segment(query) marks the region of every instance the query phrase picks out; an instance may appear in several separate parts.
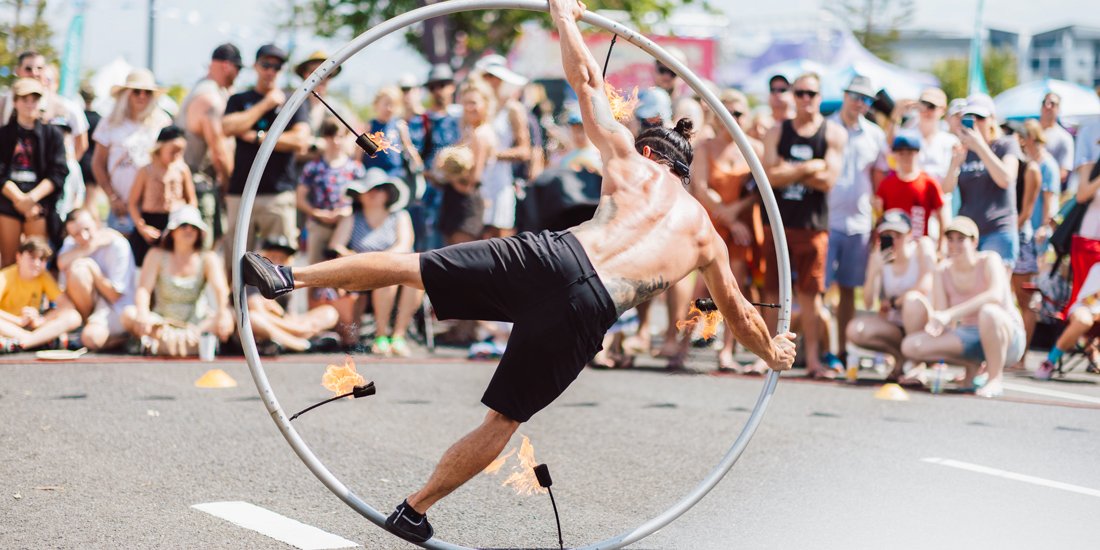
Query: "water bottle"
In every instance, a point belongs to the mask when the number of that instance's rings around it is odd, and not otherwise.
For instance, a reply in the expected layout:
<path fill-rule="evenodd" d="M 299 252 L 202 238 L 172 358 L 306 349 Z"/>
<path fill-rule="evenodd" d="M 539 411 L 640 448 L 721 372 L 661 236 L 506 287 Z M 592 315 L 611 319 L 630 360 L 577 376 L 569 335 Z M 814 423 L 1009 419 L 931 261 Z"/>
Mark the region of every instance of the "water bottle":
<path fill-rule="evenodd" d="M 859 364 L 860 360 L 854 353 L 850 353 L 847 358 L 846 370 L 845 372 L 846 380 L 850 383 L 854 383 L 858 381 L 858 377 L 860 365 Z"/>
<path fill-rule="evenodd" d="M 938 394 L 942 392 L 946 371 L 946 367 L 943 361 L 941 359 L 933 368 L 933 374 L 931 382 L 931 387 L 930 389 L 932 394 Z"/>
<path fill-rule="evenodd" d="M 873 367 L 877 374 L 881 374 L 885 373 L 886 365 L 885 354 L 879 352 L 875 354 Z"/>

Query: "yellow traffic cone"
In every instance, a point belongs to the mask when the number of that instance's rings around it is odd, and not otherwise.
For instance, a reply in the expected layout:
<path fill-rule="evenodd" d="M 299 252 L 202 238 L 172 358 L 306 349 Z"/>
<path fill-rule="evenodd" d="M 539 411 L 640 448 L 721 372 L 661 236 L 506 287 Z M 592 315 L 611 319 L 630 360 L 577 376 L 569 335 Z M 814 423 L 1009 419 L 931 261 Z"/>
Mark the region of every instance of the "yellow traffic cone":
<path fill-rule="evenodd" d="M 908 401 L 909 397 L 906 391 L 899 385 L 895 383 L 887 383 L 880 387 L 874 394 L 875 399 L 894 401 Z"/>
<path fill-rule="evenodd" d="M 195 386 L 201 388 L 228 388 L 235 387 L 239 384 L 227 373 L 221 369 L 211 369 L 206 372 L 195 382 Z"/>

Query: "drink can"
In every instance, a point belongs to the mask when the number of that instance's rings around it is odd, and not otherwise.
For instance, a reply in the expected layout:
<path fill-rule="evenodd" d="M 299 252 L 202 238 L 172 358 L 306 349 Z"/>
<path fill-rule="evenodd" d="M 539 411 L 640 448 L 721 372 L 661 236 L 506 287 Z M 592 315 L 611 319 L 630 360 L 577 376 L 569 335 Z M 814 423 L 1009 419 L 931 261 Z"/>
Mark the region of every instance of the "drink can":
<path fill-rule="evenodd" d="M 199 347 L 199 356 L 201 361 L 210 362 L 214 360 L 217 343 L 217 337 L 211 333 L 204 333 L 200 336 Z"/>

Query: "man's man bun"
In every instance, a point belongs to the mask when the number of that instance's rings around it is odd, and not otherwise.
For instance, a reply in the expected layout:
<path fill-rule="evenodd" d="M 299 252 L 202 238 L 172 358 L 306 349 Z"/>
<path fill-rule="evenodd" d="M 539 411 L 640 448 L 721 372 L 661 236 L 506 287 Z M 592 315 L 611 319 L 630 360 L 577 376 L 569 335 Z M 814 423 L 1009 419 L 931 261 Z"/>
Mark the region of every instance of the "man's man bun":
<path fill-rule="evenodd" d="M 674 128 L 675 132 L 683 137 L 690 142 L 693 135 L 693 127 L 694 125 L 691 119 L 685 117 L 678 120 Z"/>

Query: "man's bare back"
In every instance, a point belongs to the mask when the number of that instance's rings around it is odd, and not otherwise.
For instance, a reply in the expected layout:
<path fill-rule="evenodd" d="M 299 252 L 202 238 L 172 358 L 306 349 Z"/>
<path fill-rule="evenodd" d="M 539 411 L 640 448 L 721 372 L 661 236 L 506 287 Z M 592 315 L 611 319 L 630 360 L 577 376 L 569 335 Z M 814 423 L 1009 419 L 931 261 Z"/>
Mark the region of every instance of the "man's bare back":
<path fill-rule="evenodd" d="M 713 257 L 711 250 L 718 237 L 701 205 L 688 193 L 681 183 L 668 169 L 638 154 L 631 157 L 611 159 L 605 166 L 603 194 L 593 219 L 570 229 L 577 237 L 616 305 L 619 314 L 659 294 L 694 270 L 710 262 Z"/>

